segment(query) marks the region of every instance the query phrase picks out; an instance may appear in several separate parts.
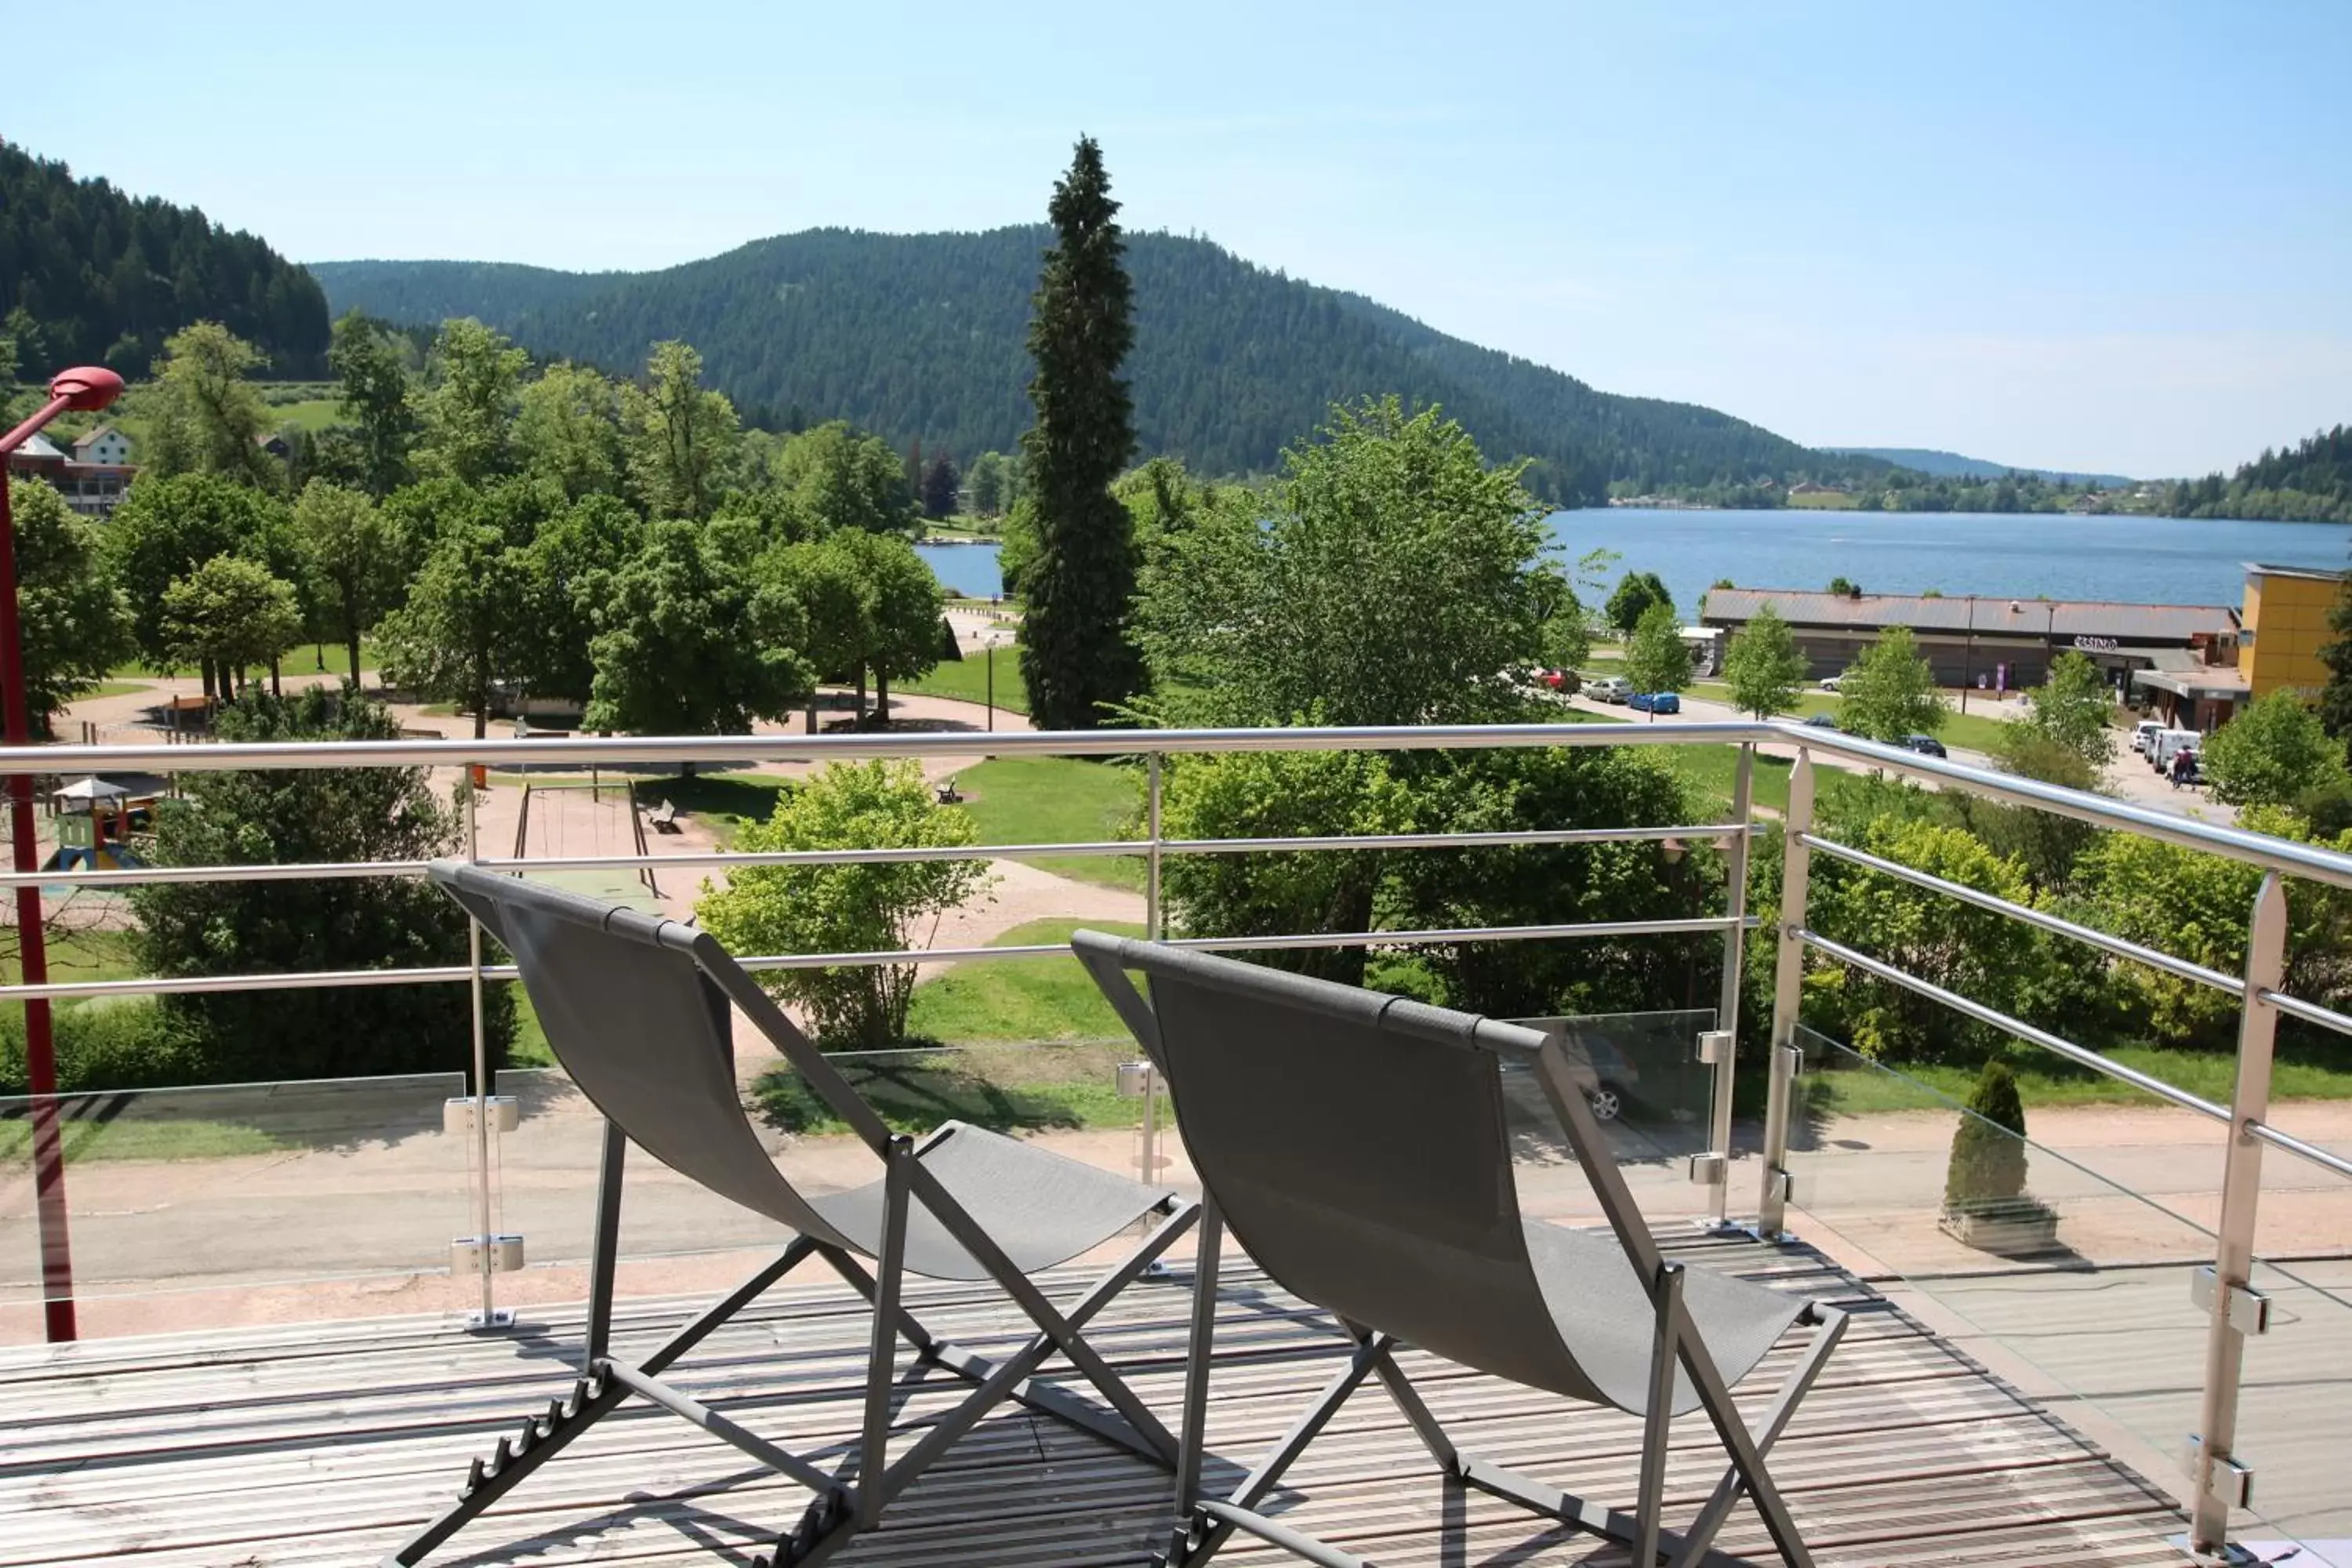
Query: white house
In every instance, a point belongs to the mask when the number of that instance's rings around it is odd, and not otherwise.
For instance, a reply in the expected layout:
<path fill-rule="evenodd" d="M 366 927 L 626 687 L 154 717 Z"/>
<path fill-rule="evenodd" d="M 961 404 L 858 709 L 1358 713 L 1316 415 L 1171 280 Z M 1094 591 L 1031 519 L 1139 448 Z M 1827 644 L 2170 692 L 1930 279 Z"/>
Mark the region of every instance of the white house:
<path fill-rule="evenodd" d="M 110 424 L 103 424 L 74 439 L 72 446 L 73 460 L 82 464 L 115 467 L 128 464 L 130 458 L 130 441 L 122 433 Z"/>

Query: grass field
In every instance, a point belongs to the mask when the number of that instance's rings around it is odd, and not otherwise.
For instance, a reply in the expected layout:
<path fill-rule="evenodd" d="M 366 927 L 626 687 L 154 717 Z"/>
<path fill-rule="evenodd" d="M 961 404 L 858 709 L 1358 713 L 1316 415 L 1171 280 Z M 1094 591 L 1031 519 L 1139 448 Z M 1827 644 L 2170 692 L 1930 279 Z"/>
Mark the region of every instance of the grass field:
<path fill-rule="evenodd" d="M 918 680 L 901 683 L 893 689 L 896 693 L 916 693 L 982 704 L 989 697 L 990 660 L 983 656 L 969 654 L 960 661 L 943 662 Z M 1025 716 L 1029 710 L 1016 649 L 1008 647 L 996 649 L 993 660 L 993 697 L 996 707 Z"/>
<path fill-rule="evenodd" d="M 144 973 L 137 963 L 131 935 L 121 931 L 81 930 L 52 935 L 46 948 L 50 981 L 60 984 L 134 978 Z M 20 984 L 22 979 L 20 960 L 12 936 L 7 952 L 0 955 L 0 984 Z"/>
<path fill-rule="evenodd" d="M 340 641 L 298 645 L 280 660 L 281 675 L 290 677 L 324 673 L 345 675 L 350 673 L 346 649 Z M 194 673 L 191 668 L 164 669 L 138 659 L 116 666 L 108 673 L 118 680 L 149 680 Z M 377 668 L 379 654 L 373 639 L 362 637 L 362 664 L 363 672 Z"/>
<path fill-rule="evenodd" d="M 1788 507 L 1797 510 L 1853 510 L 1860 505 L 1858 497 L 1842 492 L 1831 491 L 1827 492 L 1789 495 L 1786 499 Z"/>
<path fill-rule="evenodd" d="M 1979 752 L 1990 752 L 2001 737 L 2002 721 L 1976 713 L 1959 714 L 1955 708 L 1937 734 L 1946 744 Z M 1793 708 L 1781 717 L 1802 721 L 1819 714 L 1839 715 L 1843 700 L 1835 693 L 1809 689 L 1800 693 Z M 1700 680 L 1690 688 L 1689 696 L 1727 704 L 1731 700 L 1729 687 L 1718 680 Z"/>
<path fill-rule="evenodd" d="M 1839 1055 L 1843 1068 L 1807 1072 L 1801 1080 L 1811 1110 L 1852 1113 L 1940 1108 L 1937 1095 L 1964 1102 L 1977 1080 L 1977 1068 L 1937 1064 L 1887 1063 L 1888 1070 L 1851 1065 L 1851 1059 Z M 2153 1110 L 2160 1103 L 2151 1095 L 2085 1068 L 2075 1068 L 2044 1053 L 2021 1050 L 2005 1057 L 2015 1074 L 2023 1103 L 2029 1108 L 2112 1104 Z M 2224 1105 L 2231 1096 L 2235 1071 L 2234 1054 L 2126 1045 L 2105 1051 L 2106 1058 Z M 2328 1046 L 2299 1047 L 2282 1039 L 2274 1069 L 2273 1094 L 2278 1100 L 2352 1100 L 2352 1052 Z"/>
<path fill-rule="evenodd" d="M 1056 1041 L 1123 1039 L 1127 1031 L 1075 957 L 968 961 L 916 987 L 908 1023 L 910 1036 L 953 1045 L 996 1041 Z M 1142 926 L 1119 922 L 1041 919 L 1009 930 L 989 945 L 1013 946 L 1066 943 L 1072 931 L 1086 924 L 1118 935 L 1141 936 Z"/>
<path fill-rule="evenodd" d="M 92 1160 L 199 1160 L 270 1153 L 287 1146 L 263 1129 L 226 1121 L 141 1117 L 135 1114 L 112 1120 L 69 1120 L 62 1127 L 61 1139 L 68 1164 Z M 23 1119 L 0 1120 L 0 1174 L 31 1160 L 30 1124 Z"/>
<path fill-rule="evenodd" d="M 1134 768 L 1072 758 L 1023 756 L 997 758 L 961 772 L 955 776 L 982 844 L 1104 841 L 1132 835 L 1143 808 L 1142 777 Z M 1108 887 L 1141 889 L 1147 878 L 1144 859 L 1139 856 L 1079 858 L 1056 857 L 1034 862 L 1058 874 Z"/>

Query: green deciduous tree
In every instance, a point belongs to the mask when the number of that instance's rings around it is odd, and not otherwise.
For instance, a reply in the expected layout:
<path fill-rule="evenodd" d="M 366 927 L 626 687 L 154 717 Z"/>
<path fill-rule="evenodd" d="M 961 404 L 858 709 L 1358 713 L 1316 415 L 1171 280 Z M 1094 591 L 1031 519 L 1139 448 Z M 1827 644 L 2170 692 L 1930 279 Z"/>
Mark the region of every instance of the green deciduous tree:
<path fill-rule="evenodd" d="M 14 524 L 21 639 L 28 709 L 37 733 L 47 734 L 51 714 L 103 682 L 112 666 L 131 652 L 132 618 L 128 600 L 106 570 L 99 528 L 76 516 L 54 487 L 37 479 L 7 478 Z"/>
<path fill-rule="evenodd" d="M 611 600 L 613 577 L 643 548 L 646 525 L 628 505 L 614 495 L 591 494 L 540 526 L 521 553 L 523 606 L 512 658 L 514 672 L 530 696 L 562 699 L 585 708 L 592 696 L 594 669 L 592 647 L 601 616 Z"/>
<path fill-rule="evenodd" d="M 256 562 L 223 553 L 172 584 L 163 595 L 163 626 L 167 646 L 175 662 L 215 668 L 237 683 L 253 665 L 272 665 L 300 638 L 302 622 L 295 588 Z"/>
<path fill-rule="evenodd" d="M 1950 706 L 1937 687 L 1928 661 L 1919 654 L 1910 627 L 1897 626 L 1885 628 L 1874 642 L 1864 648 L 1839 684 L 1841 726 L 1851 733 L 1890 743 L 1912 733 L 1933 734 L 1944 725 Z"/>
<path fill-rule="evenodd" d="M 650 524 L 639 552 L 614 574 L 591 650 L 594 671 L 585 724 L 591 728 L 667 734 L 745 732 L 755 719 L 781 720 L 806 696 L 816 673 L 803 651 L 807 640 L 806 618 L 799 602 L 751 565 L 758 537 L 751 524 L 723 521 L 707 526 L 673 519 Z"/>
<path fill-rule="evenodd" d="M 1788 624 L 1769 602 L 1730 638 L 1724 658 L 1724 672 L 1735 707 L 1761 720 L 1791 710 L 1811 667 Z"/>
<path fill-rule="evenodd" d="M 1121 259 L 1123 246 L 1099 147 L 1082 138 L 1048 208 L 1056 243 L 1045 256 L 1028 341 L 1037 371 L 1029 387 L 1037 424 L 1023 437 L 1036 503 L 1037 552 L 1023 572 L 1022 591 L 1027 606 L 1020 660 L 1034 722 L 1045 730 L 1089 729 L 1142 689 L 1143 668 L 1128 626 L 1137 574 L 1128 511 L 1108 492 L 1134 447 L 1131 400 L 1120 369 L 1133 341 L 1130 284 Z"/>
<path fill-rule="evenodd" d="M 793 515 L 789 538 L 816 537 L 846 528 L 878 533 L 908 531 L 913 524 L 914 504 L 897 455 L 886 441 L 835 420 L 794 436 L 785 443 L 772 465 L 772 487 L 782 495 Z"/>
<path fill-rule="evenodd" d="M 2072 651 L 2061 654 L 2051 665 L 2045 683 L 2026 692 L 2027 716 L 2004 724 L 2000 749 L 2004 760 L 2023 756 L 2036 742 L 2059 748 L 2083 760 L 2094 776 L 2115 756 L 2115 733 L 2109 722 L 2114 705 L 2112 694 L 2099 668 L 2084 655 Z M 2011 766 L 2010 772 L 2031 773 L 2029 766 Z"/>
<path fill-rule="evenodd" d="M 1467 433 L 1433 409 L 1408 416 L 1395 399 L 1335 410 L 1318 438 L 1286 452 L 1282 475 L 1264 492 L 1226 491 L 1201 505 L 1191 525 L 1154 538 L 1136 622 L 1171 712 L 1223 723 L 1286 723 L 1314 709 L 1336 725 L 1475 721 L 1524 711 L 1507 672 L 1543 660 L 1548 626 L 1564 605 L 1565 581 L 1546 557 L 1541 510 L 1519 483 L 1517 468 L 1488 468 Z"/>
<path fill-rule="evenodd" d="M 689 345 L 675 340 L 656 344 L 646 365 L 646 384 L 625 384 L 621 389 L 621 414 L 626 452 L 628 482 L 651 516 L 701 521 L 710 516 L 737 461 L 741 443 L 740 425 L 734 407 L 723 395 L 701 386 L 702 357 Z"/>
<path fill-rule="evenodd" d="M 908 952 L 929 944 L 940 914 L 985 890 L 990 873 L 977 861 L 940 861 L 837 866 L 743 867 L 731 872 L 725 889 L 706 889 L 696 908 L 702 925 L 737 952 Z M 783 794 L 768 821 L 744 824 L 736 839 L 738 847 L 759 853 L 842 848 L 947 848 L 974 843 L 972 819 L 962 810 L 939 805 L 916 763 L 878 761 L 827 766 L 810 783 Z M 917 970 L 911 964 L 764 972 L 760 979 L 768 989 L 803 1006 L 819 1043 L 830 1048 L 889 1047 L 901 1042 Z"/>
<path fill-rule="evenodd" d="M 559 363 L 520 388 L 514 439 L 523 473 L 560 484 L 569 498 L 618 493 L 625 460 L 620 421 L 620 395 L 614 384 L 592 368 Z"/>
<path fill-rule="evenodd" d="M 237 553 L 269 564 L 291 532 L 283 501 L 217 475 L 185 474 L 165 479 L 142 477 L 104 527 L 104 555 L 112 581 L 123 591 L 131 606 L 133 639 L 141 655 L 160 665 L 169 665 L 174 658 L 164 626 L 164 595 L 171 584 L 218 555 Z M 208 664 L 204 670 L 207 693 L 213 689 L 214 670 Z"/>
<path fill-rule="evenodd" d="M 1670 603 L 1653 602 L 1643 613 L 1625 647 L 1624 676 L 1638 693 L 1678 692 L 1689 687 L 1692 678 L 1692 658 L 1688 644 L 1682 638 L 1680 623 Z"/>
<path fill-rule="evenodd" d="M 322 480 L 312 480 L 301 492 L 293 510 L 293 526 L 315 605 L 332 621 L 343 638 L 354 682 L 360 678 L 362 637 L 389 607 L 398 588 L 393 535 L 380 510 L 364 493 Z"/>
<path fill-rule="evenodd" d="M 519 551 L 509 547 L 497 526 L 476 521 L 445 521 L 426 555 L 404 606 L 383 618 L 380 632 L 386 682 L 430 700 L 453 701 L 473 713 L 475 736 L 485 736 L 494 682 L 508 672 L 517 658 L 527 574 Z"/>
<path fill-rule="evenodd" d="M 215 321 L 199 321 L 167 338 L 158 370 L 158 408 L 152 423 L 145 460 L 153 478 L 184 473 L 215 474 L 251 485 L 268 486 L 277 479 L 272 458 L 257 444 L 268 429 L 268 416 L 257 387 L 248 377 L 267 363 L 259 351 Z"/>
<path fill-rule="evenodd" d="M 278 881 L 153 883 L 130 891 L 142 972 L 165 977 L 441 966 L 466 962 L 467 924 L 457 908 L 420 879 L 367 878 Z M 184 774 L 184 805 L 169 804 L 158 816 L 154 858 L 163 866 L 209 866 L 425 859 L 463 850 L 455 815 L 433 793 L 425 769 L 335 769 Z M 268 1081 L 468 1068 L 472 1056 L 469 999 L 465 986 L 415 985 L 173 995 L 156 1003 L 194 1039 L 203 1061 L 197 1075 L 219 1081 Z M 385 709 L 313 690 L 282 702 L 259 694 L 220 716 L 220 735 L 230 741 L 395 740 L 400 726 Z M 490 1061 L 502 1062 L 513 1035 L 512 988 L 495 984 L 484 992 Z"/>
<path fill-rule="evenodd" d="M 392 331 L 354 310 L 336 321 L 327 362 L 341 384 L 339 409 L 356 426 L 362 482 L 369 494 L 380 500 L 408 480 L 409 458 L 418 424 L 403 342 Z"/>
<path fill-rule="evenodd" d="M 1004 459 L 1001 452 L 988 451 L 974 458 L 968 475 L 972 510 L 979 517 L 989 518 L 1000 515 L 1005 508 L 1006 479 Z"/>
<path fill-rule="evenodd" d="M 477 485 L 512 470 L 513 434 L 520 378 L 529 358 L 524 351 L 476 319 L 445 321 L 436 339 L 427 363 L 427 384 L 419 401 L 424 432 L 415 456 L 422 471 Z"/>
<path fill-rule="evenodd" d="M 1672 613 L 1673 602 L 1671 595 L 1656 574 L 1627 572 L 1605 604 L 1603 614 L 1608 624 L 1622 635 L 1630 636 L 1638 625 L 1644 612 L 1654 605 L 1664 605 Z"/>
<path fill-rule="evenodd" d="M 2203 742 L 2201 767 L 2217 799 L 2237 805 L 2290 805 L 2306 794 L 2343 775 L 2343 747 L 2328 736 L 2318 714 L 2298 694 L 2282 689 L 2258 699 Z"/>

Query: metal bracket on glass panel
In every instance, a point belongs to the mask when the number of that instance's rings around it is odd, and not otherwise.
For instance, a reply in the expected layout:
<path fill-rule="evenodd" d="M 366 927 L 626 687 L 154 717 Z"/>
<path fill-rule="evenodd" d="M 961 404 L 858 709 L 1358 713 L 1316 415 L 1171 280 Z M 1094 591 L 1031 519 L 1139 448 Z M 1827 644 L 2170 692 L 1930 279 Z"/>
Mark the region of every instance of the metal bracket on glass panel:
<path fill-rule="evenodd" d="M 1780 1054 L 1785 1063 L 1787 1074 L 1792 1081 L 1801 1076 L 1806 1065 L 1806 1055 L 1801 1047 L 1792 1044 L 1779 1047 Z"/>
<path fill-rule="evenodd" d="M 1731 1047 L 1734 1037 L 1732 1030 L 1701 1030 L 1696 1037 L 1696 1060 L 1703 1065 L 1717 1065 L 1723 1061 Z"/>
<path fill-rule="evenodd" d="M 2241 1334 L 2252 1335 L 2266 1333 L 2270 1325 L 2270 1298 L 2248 1286 L 2232 1284 L 2226 1288 L 2226 1310 L 2229 1326 Z M 2219 1287 L 2217 1270 L 2212 1265 L 2200 1267 L 2189 1279 L 2191 1301 L 2208 1314 L 2212 1313 Z"/>
<path fill-rule="evenodd" d="M 444 1134 L 471 1136 L 475 1131 L 475 1100 L 471 1096 L 444 1100 Z M 519 1100 L 513 1096 L 491 1096 L 487 1099 L 491 1131 L 499 1133 L 513 1132 L 519 1128 Z"/>
<path fill-rule="evenodd" d="M 1727 1178 L 1727 1157 L 1719 1152 L 1692 1154 L 1688 1160 L 1688 1179 L 1694 1184 L 1711 1186 L 1722 1185 Z"/>
<path fill-rule="evenodd" d="M 487 1246 L 490 1272 L 519 1272 L 524 1266 L 524 1237 L 517 1233 L 488 1237 L 473 1236 L 454 1237 L 451 1244 L 451 1261 L 453 1273 L 463 1275 L 480 1273 L 484 1268 L 484 1252 Z"/>
<path fill-rule="evenodd" d="M 2226 1455 L 2219 1455 L 2212 1461 L 2208 1486 L 2214 1496 L 2231 1508 L 2250 1508 L 2254 1469 Z M 2186 1440 L 2185 1468 L 2193 1479 L 2199 1470 L 2203 1444 L 2201 1435 L 2191 1433 Z"/>

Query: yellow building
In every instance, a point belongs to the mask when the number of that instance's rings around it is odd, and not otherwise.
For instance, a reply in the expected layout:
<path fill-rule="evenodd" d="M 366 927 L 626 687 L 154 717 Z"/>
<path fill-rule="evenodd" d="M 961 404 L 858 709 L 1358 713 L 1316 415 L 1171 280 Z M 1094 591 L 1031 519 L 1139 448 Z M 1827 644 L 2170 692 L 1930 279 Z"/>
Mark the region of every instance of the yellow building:
<path fill-rule="evenodd" d="M 2237 665 L 2252 697 L 2258 699 L 2282 688 L 2315 693 L 2330 674 L 2317 655 L 2336 637 L 2327 622 L 2344 590 L 2345 573 L 2247 563 Z"/>

